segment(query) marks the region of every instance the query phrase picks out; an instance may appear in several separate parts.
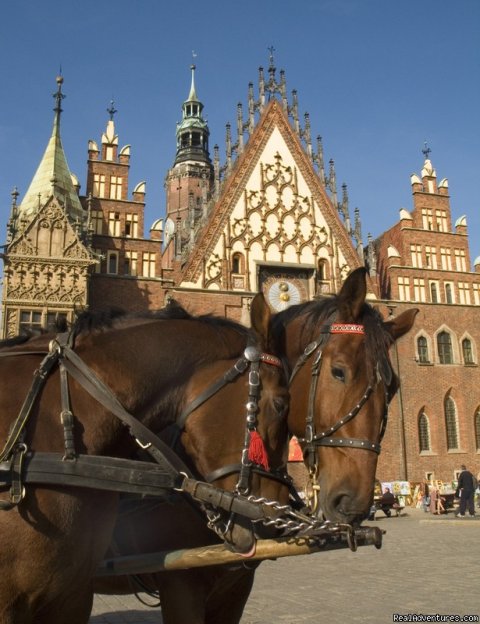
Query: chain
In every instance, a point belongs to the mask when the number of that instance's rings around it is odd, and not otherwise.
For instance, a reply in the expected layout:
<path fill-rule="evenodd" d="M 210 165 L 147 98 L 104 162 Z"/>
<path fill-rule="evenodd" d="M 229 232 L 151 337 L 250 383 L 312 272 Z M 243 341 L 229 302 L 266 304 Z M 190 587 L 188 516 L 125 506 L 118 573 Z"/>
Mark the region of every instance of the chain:
<path fill-rule="evenodd" d="M 265 515 L 261 518 L 252 522 L 285 531 L 289 535 L 293 535 L 312 536 L 319 533 L 326 532 L 330 534 L 340 532 L 346 530 L 351 530 L 350 525 L 341 524 L 319 519 L 296 511 L 290 505 L 282 505 L 276 501 L 268 500 L 268 499 L 249 496 L 248 500 L 253 503 L 267 507 L 280 513 L 278 517 L 272 517 Z"/>
<path fill-rule="evenodd" d="M 357 548 L 357 542 L 355 531 L 351 525 L 322 520 L 296 511 L 289 505 L 283 505 L 278 502 L 263 498 L 251 496 L 248 497 L 248 501 L 254 504 L 269 508 L 270 511 L 278 512 L 279 516 L 273 517 L 269 514 L 265 514 L 257 520 L 252 520 L 252 524 L 260 524 L 283 531 L 283 537 L 293 537 L 314 538 L 323 546 L 334 540 L 345 538 L 349 547 L 354 552 Z M 211 508 L 203 506 L 207 519 L 208 527 L 212 530 L 223 540 L 230 529 L 234 514 L 230 514 L 228 521 L 224 522 L 220 513 Z"/>

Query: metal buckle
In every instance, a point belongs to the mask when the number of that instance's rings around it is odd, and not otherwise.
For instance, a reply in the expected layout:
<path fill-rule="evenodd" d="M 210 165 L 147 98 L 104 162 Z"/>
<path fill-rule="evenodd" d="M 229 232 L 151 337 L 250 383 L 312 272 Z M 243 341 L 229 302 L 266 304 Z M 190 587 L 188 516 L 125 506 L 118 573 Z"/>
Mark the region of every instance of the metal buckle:
<path fill-rule="evenodd" d="M 311 355 L 319 345 L 318 342 L 313 342 L 311 343 L 310 343 L 306 346 L 304 351 L 304 355 L 307 356 Z"/>
<path fill-rule="evenodd" d="M 143 449 L 145 450 L 151 447 L 153 445 L 150 443 L 144 444 L 137 438 L 135 438 L 136 443 Z"/>
<path fill-rule="evenodd" d="M 241 358 L 235 363 L 234 368 L 237 372 L 242 373 L 248 368 L 250 362 L 245 358 Z"/>
<path fill-rule="evenodd" d="M 184 472 L 180 472 L 179 475 L 179 476 L 183 477 L 182 484 L 177 487 L 175 487 L 171 488 L 175 491 L 179 492 L 183 492 L 184 490 L 184 484 L 186 479 L 188 479 L 188 475 Z"/>
<path fill-rule="evenodd" d="M 249 375 L 249 385 L 251 386 L 255 386 L 255 387 L 260 385 L 260 380 L 259 371 L 257 370 L 250 370 Z"/>
<path fill-rule="evenodd" d="M 308 424 L 306 425 L 305 436 L 305 442 L 309 444 L 313 442 L 314 433 L 313 430 L 313 426 L 312 424 Z"/>

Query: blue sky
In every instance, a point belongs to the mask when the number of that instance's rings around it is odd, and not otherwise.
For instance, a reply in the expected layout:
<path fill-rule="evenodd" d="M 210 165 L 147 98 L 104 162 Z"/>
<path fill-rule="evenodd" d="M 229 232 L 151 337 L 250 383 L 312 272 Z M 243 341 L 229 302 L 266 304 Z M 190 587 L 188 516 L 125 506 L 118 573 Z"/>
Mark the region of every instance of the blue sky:
<path fill-rule="evenodd" d="M 428 142 L 437 177 L 449 179 L 453 219 L 467 215 L 472 259 L 480 254 L 480 199 L 477 186 L 480 176 L 480 0 L 420 2 L 413 0 L 236 0 L 164 2 L 160 0 L 18 0 L 3 3 L 0 27 L 0 75 L 3 88 L 0 103 L 0 223 L 7 223 L 12 189 L 15 184 L 23 197 L 50 137 L 55 79 L 61 64 L 64 82 L 62 138 L 69 165 L 85 188 L 87 145 L 90 138 L 99 142 L 108 118 L 106 110 L 113 95 L 117 112 L 115 119 L 120 145 L 132 145 L 130 190 L 143 179 L 147 182 L 146 226 L 164 214 L 165 200 L 163 181 L 175 155 L 175 123 L 181 118 L 181 105 L 188 93 L 193 49 L 197 55 L 197 94 L 204 104 L 211 132 L 210 150 L 217 142 L 224 161 L 225 125 L 229 120 L 235 128 L 237 101 L 246 107 L 248 82 L 257 84 L 258 66 L 268 67 L 268 47 L 274 45 L 276 69 L 285 69 L 288 93 L 297 89 L 300 113 L 309 112 L 313 137 L 322 135 L 325 160 L 335 159 L 338 185 L 347 182 L 351 212 L 359 206 L 365 242 L 368 231 L 376 236 L 396 222 L 400 207 L 412 209 L 410 174 L 422 171 L 424 141 Z"/>

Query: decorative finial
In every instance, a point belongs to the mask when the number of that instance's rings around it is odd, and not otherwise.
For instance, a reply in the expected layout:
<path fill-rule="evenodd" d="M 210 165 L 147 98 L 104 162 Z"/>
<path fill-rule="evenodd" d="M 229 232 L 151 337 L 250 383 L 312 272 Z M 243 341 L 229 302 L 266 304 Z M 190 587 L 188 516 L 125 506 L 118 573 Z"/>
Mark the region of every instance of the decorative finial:
<path fill-rule="evenodd" d="M 56 82 L 58 86 L 57 92 L 52 95 L 56 101 L 56 105 L 53 110 L 59 115 L 62 111 L 61 104 L 62 99 L 66 97 L 62 92 L 63 77 L 61 73 L 61 66 L 60 69 L 60 73 L 56 78 Z"/>
<path fill-rule="evenodd" d="M 196 68 L 195 61 L 196 56 L 197 58 L 197 54 L 193 49 L 192 52 L 192 62 L 191 67 L 190 67 L 193 72 Z"/>
<path fill-rule="evenodd" d="M 17 187 L 15 186 L 12 191 L 11 193 L 12 199 L 12 206 L 16 206 L 19 193 Z"/>
<path fill-rule="evenodd" d="M 431 154 L 431 150 L 428 146 L 426 140 L 424 143 L 424 148 L 422 151 L 422 153 L 424 154 L 426 161 L 429 157 L 430 152 Z"/>
<path fill-rule="evenodd" d="M 266 49 L 270 52 L 269 57 L 270 67 L 274 67 L 274 54 L 275 50 L 274 46 L 270 46 Z"/>
<path fill-rule="evenodd" d="M 113 121 L 114 115 L 117 111 L 114 106 L 114 100 L 112 97 L 111 101 L 110 106 L 107 110 L 110 116 L 110 120 Z"/>

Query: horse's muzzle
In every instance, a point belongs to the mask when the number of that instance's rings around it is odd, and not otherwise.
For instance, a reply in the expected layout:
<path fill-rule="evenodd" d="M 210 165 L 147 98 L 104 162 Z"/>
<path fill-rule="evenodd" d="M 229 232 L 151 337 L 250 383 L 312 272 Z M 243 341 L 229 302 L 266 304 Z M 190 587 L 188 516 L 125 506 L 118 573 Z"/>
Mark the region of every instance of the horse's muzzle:
<path fill-rule="evenodd" d="M 368 515 L 369 507 L 365 508 L 356 497 L 344 492 L 338 492 L 322 501 L 321 499 L 321 512 L 326 520 L 333 522 L 348 524 L 355 527 L 359 526 Z"/>

